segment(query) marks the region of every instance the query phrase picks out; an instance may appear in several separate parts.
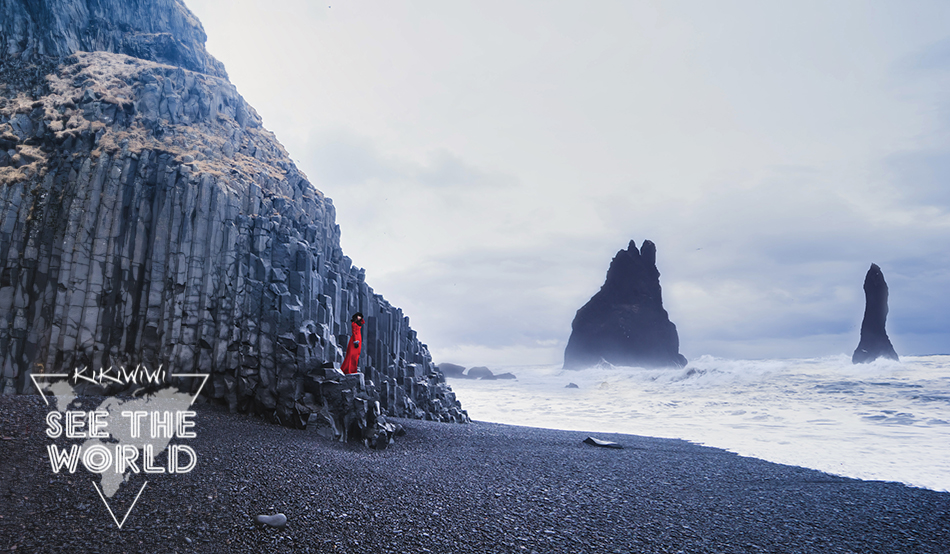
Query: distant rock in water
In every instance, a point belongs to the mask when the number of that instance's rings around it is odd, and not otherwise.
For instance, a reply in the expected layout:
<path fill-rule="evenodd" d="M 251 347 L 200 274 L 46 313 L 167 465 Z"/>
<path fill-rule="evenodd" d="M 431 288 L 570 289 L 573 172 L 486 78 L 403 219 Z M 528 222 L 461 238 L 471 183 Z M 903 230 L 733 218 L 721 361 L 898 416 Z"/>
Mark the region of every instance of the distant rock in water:
<path fill-rule="evenodd" d="M 492 371 L 488 368 L 483 366 L 477 366 L 479 367 L 474 367 L 468 370 L 466 377 L 474 379 L 493 379 L 494 375 Z"/>
<path fill-rule="evenodd" d="M 852 359 L 853 364 L 870 362 L 880 357 L 899 360 L 898 356 L 891 343 L 885 331 L 885 325 L 888 312 L 888 288 L 881 270 L 877 265 L 872 263 L 866 275 L 864 286 L 866 305 L 861 331 L 859 344 L 854 353 Z"/>
<path fill-rule="evenodd" d="M 441 363 L 438 367 L 443 373 L 445 377 L 461 378 L 466 379 L 497 380 L 512 380 L 517 379 L 517 376 L 509 372 L 496 374 L 486 367 L 482 366 L 473 367 L 463 374 L 465 367 L 449 363 Z"/>
<path fill-rule="evenodd" d="M 466 368 L 462 366 L 456 364 L 448 363 L 442 363 L 437 366 L 439 370 L 443 373 L 445 377 L 464 377 L 463 373 Z"/>
<path fill-rule="evenodd" d="M 676 328 L 663 308 L 659 280 L 660 275 L 655 262 L 656 247 L 650 240 L 644 240 L 639 251 L 632 240 L 626 250 L 622 250 L 612 259 L 603 287 L 577 312 L 572 325 L 572 332 L 565 351 L 564 369 L 578 369 L 595 365 L 603 361 L 616 365 L 655 367 L 684 367 L 688 361 L 678 352 L 679 344 Z"/>

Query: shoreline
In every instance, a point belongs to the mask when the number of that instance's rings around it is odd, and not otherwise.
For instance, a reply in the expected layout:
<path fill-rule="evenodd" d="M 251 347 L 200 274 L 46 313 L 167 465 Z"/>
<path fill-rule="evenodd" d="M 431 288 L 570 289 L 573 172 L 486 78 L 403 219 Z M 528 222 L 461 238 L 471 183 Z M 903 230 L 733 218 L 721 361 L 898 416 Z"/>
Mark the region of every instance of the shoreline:
<path fill-rule="evenodd" d="M 947 455 L 949 417 L 946 380 L 950 359 L 939 357 L 911 359 L 900 363 L 855 365 L 843 358 L 837 361 L 814 358 L 760 362 L 726 359 L 698 363 L 691 371 L 599 368 L 572 372 L 551 368 L 518 368 L 506 366 L 496 371 L 511 371 L 520 378 L 516 381 L 452 380 L 448 381 L 473 418 L 495 422 L 573 430 L 609 429 L 628 434 L 681 439 L 785 465 L 795 465 L 855 479 L 891 481 L 941 492 L 950 492 L 950 464 Z M 579 388 L 564 388 L 570 381 Z"/>
<path fill-rule="evenodd" d="M 681 440 L 599 432 L 594 437 L 623 444 L 621 451 L 582 444 L 589 433 L 479 422 L 465 425 L 399 419 L 408 433 L 382 452 L 371 451 L 360 444 L 333 443 L 306 431 L 287 429 L 212 405 L 196 406 L 196 438 L 187 440 L 200 458 L 191 473 L 153 476 L 120 531 L 91 485 L 94 476 L 79 468 L 75 474 L 53 473 L 48 459 L 44 417 L 48 410 L 39 395 L 0 397 L 0 467 L 8 468 L 0 478 L 0 550 L 35 552 L 632 552 L 945 552 L 950 529 L 950 494 L 883 481 L 863 481 L 793 466 L 785 466 Z M 130 504 L 144 477 L 136 474 L 111 500 L 120 513 Z M 255 515 L 281 512 L 289 518 L 285 529 L 263 527 L 253 521 Z"/>

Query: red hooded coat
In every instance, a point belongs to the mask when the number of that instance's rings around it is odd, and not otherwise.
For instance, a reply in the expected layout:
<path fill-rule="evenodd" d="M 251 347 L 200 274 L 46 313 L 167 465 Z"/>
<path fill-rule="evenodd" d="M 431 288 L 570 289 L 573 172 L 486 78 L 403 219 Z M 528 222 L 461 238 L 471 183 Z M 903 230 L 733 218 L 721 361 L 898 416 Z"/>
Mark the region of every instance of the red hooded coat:
<path fill-rule="evenodd" d="M 357 373 L 357 367 L 362 345 L 361 330 L 361 325 L 355 322 L 351 322 L 352 332 L 349 341 L 345 357 L 340 370 L 345 374 L 350 374 Z"/>

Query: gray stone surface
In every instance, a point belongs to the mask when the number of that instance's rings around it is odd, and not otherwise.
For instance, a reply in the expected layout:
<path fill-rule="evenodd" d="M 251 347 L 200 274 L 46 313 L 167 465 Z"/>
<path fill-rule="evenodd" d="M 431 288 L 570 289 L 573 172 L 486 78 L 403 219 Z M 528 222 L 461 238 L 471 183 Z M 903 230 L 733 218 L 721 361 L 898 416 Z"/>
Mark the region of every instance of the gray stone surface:
<path fill-rule="evenodd" d="M 41 2 L 30 2 L 22 0 L 0 0 L 0 55 L 5 57 L 16 56 L 27 58 L 38 56 L 62 57 L 81 51 L 108 51 L 159 62 L 226 78 L 224 66 L 205 50 L 206 35 L 201 24 L 180 0 L 45 0 Z"/>
<path fill-rule="evenodd" d="M 271 515 L 259 515 L 255 516 L 255 521 L 264 525 L 277 528 L 282 528 L 286 526 L 287 518 L 283 513 L 279 513 Z"/>
<path fill-rule="evenodd" d="M 582 442 L 589 445 L 600 447 L 617 449 L 621 449 L 624 447 L 620 444 L 615 442 L 603 440 L 589 436 L 582 441 Z"/>
<path fill-rule="evenodd" d="M 321 428 L 335 438 L 375 438 L 381 429 L 369 408 L 379 403 L 381 415 L 467 422 L 468 418 L 400 309 L 390 304 L 365 282 L 365 273 L 343 254 L 333 201 L 314 188 L 226 77 L 222 65 L 205 53 L 202 26 L 180 2 L 172 0 L 87 2 L 59 0 L 41 5 L 24 0 L 0 0 L 0 142 L 5 154 L 0 159 L 0 381 L 4 394 L 32 392 L 29 373 L 65 372 L 77 367 L 162 367 L 173 373 L 210 373 L 205 395 L 237 411 L 258 413 L 272 421 L 297 428 L 331 417 Z M 337 371 L 354 311 L 366 315 L 359 381 L 347 380 Z M 181 381 L 196 391 L 199 379 Z"/>

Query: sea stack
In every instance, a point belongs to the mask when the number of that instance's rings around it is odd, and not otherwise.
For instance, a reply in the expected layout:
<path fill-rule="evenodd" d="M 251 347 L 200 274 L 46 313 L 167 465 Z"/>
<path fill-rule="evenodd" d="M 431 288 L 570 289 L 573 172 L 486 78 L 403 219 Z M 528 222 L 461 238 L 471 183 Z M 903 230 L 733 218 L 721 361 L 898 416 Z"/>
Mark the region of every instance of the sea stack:
<path fill-rule="evenodd" d="M 604 285 L 585 305 L 578 310 L 572 324 L 572 333 L 565 350 L 564 369 L 578 369 L 605 362 L 615 365 L 650 367 L 684 367 L 688 361 L 678 352 L 679 344 L 676 328 L 663 308 L 659 280 L 660 274 L 656 266 L 656 248 L 653 242 L 645 240 L 638 251 L 634 241 L 630 241 L 627 249 L 619 251 L 610 264 Z"/>
<path fill-rule="evenodd" d="M 880 357 L 899 360 L 898 356 L 891 343 L 885 331 L 885 325 L 888 312 L 888 288 L 881 270 L 877 265 L 872 263 L 864 281 L 864 288 L 866 299 L 866 306 L 862 324 L 859 344 L 854 353 L 852 359 L 853 364 L 870 362 Z"/>
<path fill-rule="evenodd" d="M 375 414 L 447 421 L 469 420 L 404 313 L 370 288 L 363 271 L 342 253 L 334 203 L 314 187 L 228 79 L 223 65 L 207 52 L 203 27 L 181 0 L 0 0 L 0 390 L 3 394 L 36 393 L 29 375 L 115 368 L 166 368 L 170 374 L 210 374 L 205 387 L 200 379 L 180 378 L 172 383 L 241 412 L 251 412 L 293 428 L 326 423 L 336 436 L 352 436 L 358 426 L 367 442 Z M 365 313 L 360 375 L 343 377 L 337 370 L 349 335 L 351 314 Z M 88 394 L 113 394 L 113 385 L 106 381 Z"/>

